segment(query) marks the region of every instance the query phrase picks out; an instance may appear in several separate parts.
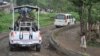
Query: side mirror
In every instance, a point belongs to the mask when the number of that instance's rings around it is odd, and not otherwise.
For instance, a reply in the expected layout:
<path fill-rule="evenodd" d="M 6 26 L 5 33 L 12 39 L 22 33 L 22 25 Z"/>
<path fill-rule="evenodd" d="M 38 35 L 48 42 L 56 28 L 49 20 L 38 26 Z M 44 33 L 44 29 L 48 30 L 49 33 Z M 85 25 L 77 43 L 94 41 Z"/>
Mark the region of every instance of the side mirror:
<path fill-rule="evenodd" d="M 11 30 L 13 30 L 13 28 L 11 27 L 8 28 Z"/>

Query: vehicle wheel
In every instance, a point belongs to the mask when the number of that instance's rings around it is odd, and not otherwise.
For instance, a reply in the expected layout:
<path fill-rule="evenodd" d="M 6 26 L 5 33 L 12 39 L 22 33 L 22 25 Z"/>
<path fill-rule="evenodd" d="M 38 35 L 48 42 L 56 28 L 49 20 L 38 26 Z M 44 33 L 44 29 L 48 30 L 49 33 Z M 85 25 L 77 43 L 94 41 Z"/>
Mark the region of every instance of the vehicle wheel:
<path fill-rule="evenodd" d="M 9 44 L 9 49 L 10 51 L 14 51 L 14 48 L 10 45 Z"/>
<path fill-rule="evenodd" d="M 76 24 L 76 21 L 74 21 L 74 24 Z"/>
<path fill-rule="evenodd" d="M 15 50 L 11 47 L 9 47 L 10 52 L 11 51 L 13 51 Z"/>
<path fill-rule="evenodd" d="M 14 47 L 9 43 L 9 49 L 10 51 L 14 51 Z"/>
<path fill-rule="evenodd" d="M 56 26 L 56 28 L 60 28 L 60 26 Z"/>
<path fill-rule="evenodd" d="M 70 22 L 68 22 L 68 25 L 70 25 Z"/>
<path fill-rule="evenodd" d="M 40 52 L 41 47 L 40 43 L 39 45 L 36 45 L 36 51 L 39 52 Z"/>

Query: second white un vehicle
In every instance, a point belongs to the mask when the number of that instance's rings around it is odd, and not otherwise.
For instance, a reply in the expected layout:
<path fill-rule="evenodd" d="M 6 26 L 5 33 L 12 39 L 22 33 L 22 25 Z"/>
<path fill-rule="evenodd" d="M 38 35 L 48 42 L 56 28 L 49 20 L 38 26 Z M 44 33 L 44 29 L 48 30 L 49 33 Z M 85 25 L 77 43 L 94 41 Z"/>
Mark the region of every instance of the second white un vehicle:
<path fill-rule="evenodd" d="M 55 18 L 54 25 L 57 27 L 65 26 L 75 24 L 76 20 L 75 19 L 71 14 L 70 14 L 61 13 L 57 14 Z"/>

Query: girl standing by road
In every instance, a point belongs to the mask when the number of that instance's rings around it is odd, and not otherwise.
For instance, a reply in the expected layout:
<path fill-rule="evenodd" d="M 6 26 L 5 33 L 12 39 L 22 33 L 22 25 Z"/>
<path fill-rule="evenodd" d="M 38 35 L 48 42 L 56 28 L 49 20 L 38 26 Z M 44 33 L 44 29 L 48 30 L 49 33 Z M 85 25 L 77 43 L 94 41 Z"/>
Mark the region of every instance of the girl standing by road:
<path fill-rule="evenodd" d="M 86 37 L 84 32 L 81 37 L 81 42 L 80 46 L 85 52 L 87 47 L 86 42 Z"/>

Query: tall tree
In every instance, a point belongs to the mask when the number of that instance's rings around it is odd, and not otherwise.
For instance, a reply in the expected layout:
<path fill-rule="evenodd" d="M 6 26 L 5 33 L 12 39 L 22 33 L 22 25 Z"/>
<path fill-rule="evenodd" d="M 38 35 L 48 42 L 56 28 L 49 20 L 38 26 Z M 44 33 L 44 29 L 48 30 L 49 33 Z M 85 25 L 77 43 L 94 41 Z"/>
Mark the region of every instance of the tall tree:
<path fill-rule="evenodd" d="M 79 16 L 80 16 L 80 27 L 81 27 L 81 33 L 84 33 L 85 32 L 86 33 L 87 31 L 88 30 L 89 33 L 88 35 L 88 40 L 91 40 L 91 33 L 92 33 L 91 30 L 93 30 L 92 26 L 94 22 L 94 20 L 96 20 L 96 19 L 94 19 L 94 15 L 96 15 L 96 18 L 100 15 L 97 16 L 96 14 L 93 15 L 93 10 L 94 9 L 93 7 L 95 4 L 100 3 L 100 0 L 68 0 L 74 4 L 74 6 L 78 8 L 78 11 L 79 11 Z M 97 6 L 97 8 L 100 7 L 96 5 L 95 7 Z M 96 9 L 94 11 L 97 11 Z M 88 23 L 88 26 L 87 26 L 87 23 Z M 95 38 L 95 37 L 92 37 L 92 38 Z M 99 13 L 99 11 L 97 13 Z M 100 17 L 99 18 L 100 19 Z M 100 10 L 100 9 L 99 10 Z M 88 29 L 87 29 L 88 28 Z"/>
<path fill-rule="evenodd" d="M 89 28 L 91 31 L 92 26 L 91 28 L 92 20 L 92 18 L 91 13 L 92 15 L 91 11 L 92 13 L 92 6 L 98 2 L 100 1 L 100 0 L 68 0 L 73 3 L 75 7 L 77 7 L 79 12 L 80 18 L 80 20 L 81 32 L 85 32 L 87 27 L 85 26 L 86 24 L 84 19 L 88 20 L 86 19 L 88 19 Z"/>
<path fill-rule="evenodd" d="M 84 2 L 83 0 L 68 0 L 73 3 L 74 6 L 78 8 L 78 12 L 80 16 L 80 23 L 81 33 L 85 32 L 85 24 L 84 21 L 85 23 L 84 18 L 84 13 L 85 9 L 84 11 L 85 7 Z"/>

